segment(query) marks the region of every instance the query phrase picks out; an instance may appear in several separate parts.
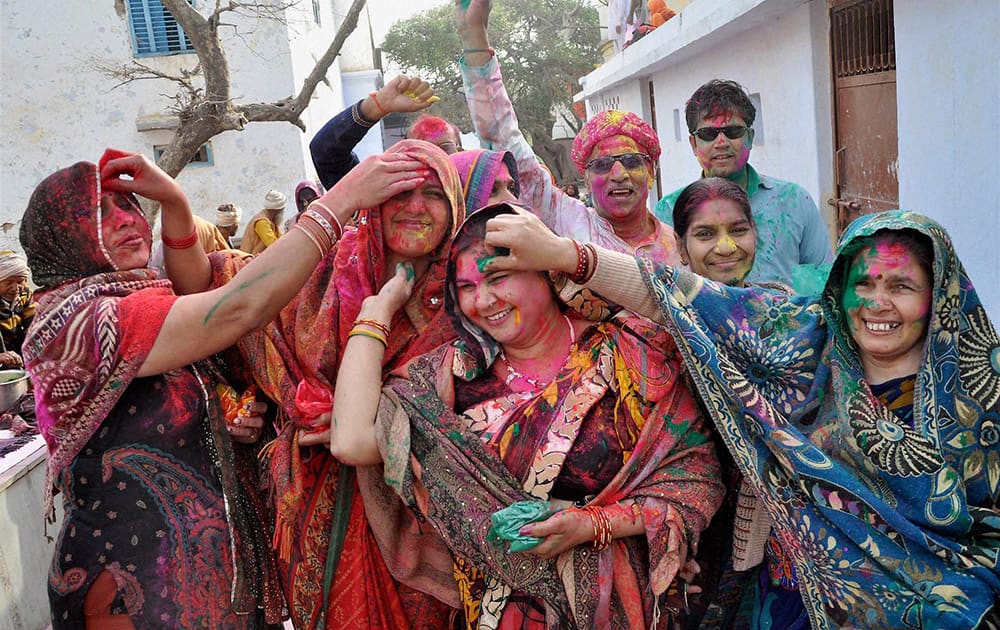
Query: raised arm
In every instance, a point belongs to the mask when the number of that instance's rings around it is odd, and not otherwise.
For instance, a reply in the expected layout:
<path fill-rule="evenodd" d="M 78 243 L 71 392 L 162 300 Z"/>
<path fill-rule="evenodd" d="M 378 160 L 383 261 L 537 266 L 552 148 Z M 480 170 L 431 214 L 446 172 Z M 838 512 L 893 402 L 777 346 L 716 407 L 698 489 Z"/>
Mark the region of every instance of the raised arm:
<path fill-rule="evenodd" d="M 334 243 L 338 237 L 336 222 L 343 224 L 360 208 L 376 205 L 388 198 L 422 184 L 426 170 L 422 163 L 403 154 L 381 154 L 368 158 L 303 214 L 311 218 L 318 213 L 311 231 L 298 223 L 287 235 L 256 257 L 225 286 L 210 291 L 181 296 L 171 306 L 151 350 L 139 372 L 139 376 L 158 374 L 192 363 L 230 346 L 241 336 L 268 323 L 307 280 L 321 256 L 325 255 L 323 237 Z M 102 181 L 106 189 L 115 189 L 150 197 L 172 207 L 178 220 L 171 224 L 182 224 L 180 217 L 185 214 L 191 227 L 190 211 L 185 194 L 173 179 L 148 162 L 137 164 L 143 156 L 130 156 L 127 163 L 108 164 L 102 172 Z M 121 174 L 130 175 L 132 179 L 119 179 Z"/>
<path fill-rule="evenodd" d="M 556 235 L 531 214 L 517 210 L 517 214 L 504 214 L 488 220 L 485 241 L 489 246 L 509 248 L 509 256 L 494 258 L 489 264 L 489 269 L 511 269 L 561 272 L 568 276 L 576 271 L 579 261 L 579 251 L 569 238 Z M 609 301 L 645 317 L 663 323 L 663 318 L 658 304 L 650 294 L 634 256 L 593 246 L 597 254 L 592 276 L 584 286 Z"/>
<path fill-rule="evenodd" d="M 376 92 L 349 107 L 326 123 L 316 134 L 310 143 L 310 152 L 318 177 L 325 188 L 330 189 L 360 162 L 353 150 L 370 129 L 386 115 L 396 112 L 414 112 L 423 110 L 439 100 L 428 83 L 420 78 L 399 75 Z"/>
<path fill-rule="evenodd" d="M 513 105 L 504 85 L 499 66 L 489 44 L 487 25 L 491 4 L 488 0 L 455 0 L 456 23 L 463 49 L 459 64 L 462 73 L 467 102 L 476 134 L 485 148 L 510 151 L 516 159 L 520 184 L 519 200 L 531 209 L 550 227 L 560 233 L 591 241 L 587 207 L 578 199 L 571 198 L 553 184 L 550 176 L 540 165 L 532 148 L 520 130 Z"/>
<path fill-rule="evenodd" d="M 350 334 L 344 349 L 337 377 L 331 425 L 330 449 L 335 458 L 348 465 L 369 465 L 380 463 L 382 459 L 375 436 L 374 424 L 382 389 L 382 367 L 388 327 L 395 312 L 405 304 L 412 290 L 414 278 L 413 268 L 408 264 L 397 265 L 396 275 L 385 284 L 379 293 L 364 300 L 358 318 L 358 322 Z"/>

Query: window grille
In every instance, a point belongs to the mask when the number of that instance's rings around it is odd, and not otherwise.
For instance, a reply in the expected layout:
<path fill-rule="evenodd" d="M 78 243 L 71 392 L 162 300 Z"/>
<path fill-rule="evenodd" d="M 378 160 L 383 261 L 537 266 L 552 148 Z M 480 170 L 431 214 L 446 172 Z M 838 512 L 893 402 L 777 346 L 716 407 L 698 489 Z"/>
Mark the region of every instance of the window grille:
<path fill-rule="evenodd" d="M 215 164 L 212 153 L 211 142 L 201 145 L 195 154 L 188 162 L 189 165 L 202 166 L 209 166 Z M 158 163 L 168 145 L 154 145 L 154 160 Z"/>
<path fill-rule="evenodd" d="M 837 78 L 895 70 L 896 65 L 893 22 L 893 7 L 892 0 L 857 0 L 832 8 L 831 13 L 831 28 L 833 37 L 834 69 Z"/>
<path fill-rule="evenodd" d="M 174 17 L 165 9 L 160 0 L 128 0 L 130 27 L 136 56 L 150 56 L 194 52 L 194 47 Z"/>

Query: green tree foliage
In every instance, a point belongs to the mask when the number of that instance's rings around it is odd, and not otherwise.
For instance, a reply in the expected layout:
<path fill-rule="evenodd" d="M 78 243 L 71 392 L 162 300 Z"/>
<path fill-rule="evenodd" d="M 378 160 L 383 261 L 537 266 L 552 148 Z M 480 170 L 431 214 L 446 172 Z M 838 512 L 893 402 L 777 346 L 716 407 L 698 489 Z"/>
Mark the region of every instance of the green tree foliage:
<path fill-rule="evenodd" d="M 497 0 L 493 5 L 489 26 L 490 41 L 495 49 L 502 68 L 504 82 L 515 108 L 522 132 L 529 138 L 535 151 L 553 171 L 559 182 L 574 179 L 575 170 L 568 158 L 565 147 L 552 140 L 551 131 L 558 114 L 577 132 L 583 122 L 572 109 L 572 97 L 580 88 L 578 79 L 593 70 L 599 61 L 599 26 L 597 10 L 586 0 Z M 454 22 L 454 10 L 451 4 L 422 13 L 392 26 L 384 41 L 383 52 L 407 73 L 419 76 L 431 83 L 442 100 L 429 112 L 449 119 L 467 132 L 472 130 L 457 62 L 461 46 Z"/>

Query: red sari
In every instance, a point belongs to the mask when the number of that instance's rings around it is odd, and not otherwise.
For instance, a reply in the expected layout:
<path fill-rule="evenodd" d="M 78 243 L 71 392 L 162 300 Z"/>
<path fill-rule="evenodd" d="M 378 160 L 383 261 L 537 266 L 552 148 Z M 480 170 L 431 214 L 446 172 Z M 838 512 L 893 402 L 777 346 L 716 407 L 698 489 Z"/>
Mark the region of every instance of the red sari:
<path fill-rule="evenodd" d="M 280 405 L 281 424 L 278 438 L 269 449 L 268 468 L 277 506 L 275 545 L 278 550 L 281 577 L 296 628 L 440 628 L 447 625 L 451 609 L 439 601 L 392 580 L 365 518 L 364 506 L 350 467 L 340 466 L 325 447 L 298 447 L 299 432 L 310 426 L 295 402 L 300 381 L 333 392 L 342 347 L 365 298 L 377 292 L 386 274 L 386 255 L 380 212 L 378 207 L 362 210 L 357 229 L 350 228 L 289 305 L 263 331 L 250 335 L 239 345 L 263 391 Z M 445 259 L 448 243 L 446 238 L 435 252 L 430 268 L 417 282 L 410 300 L 394 319 L 383 366 L 387 372 L 454 336 L 442 312 Z M 422 141 L 405 141 L 393 146 L 389 152 L 403 152 L 426 163 L 439 176 L 452 209 L 451 234 L 465 217 L 460 179 L 444 152 Z"/>

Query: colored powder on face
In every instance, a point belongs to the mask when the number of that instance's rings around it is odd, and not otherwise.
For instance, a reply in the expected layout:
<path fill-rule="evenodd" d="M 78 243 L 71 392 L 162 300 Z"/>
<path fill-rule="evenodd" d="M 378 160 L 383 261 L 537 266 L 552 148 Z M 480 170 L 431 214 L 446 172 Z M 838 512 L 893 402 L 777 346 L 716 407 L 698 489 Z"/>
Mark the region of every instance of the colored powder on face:
<path fill-rule="evenodd" d="M 520 326 L 522 321 L 521 316 L 520 310 L 519 308 L 515 308 L 514 310 L 515 324 L 519 326 Z"/>
<path fill-rule="evenodd" d="M 489 265 L 497 256 L 496 254 L 492 255 L 487 255 L 480 257 L 476 259 L 477 268 L 480 273 L 484 273 Z"/>
<path fill-rule="evenodd" d="M 728 233 L 717 241 L 716 249 L 723 245 L 725 245 L 733 250 L 739 249 L 736 243 Z"/>
<path fill-rule="evenodd" d="M 870 308 L 874 307 L 872 301 L 866 298 L 862 298 L 857 292 L 857 284 L 860 279 L 868 275 L 870 265 L 868 261 L 869 257 L 877 257 L 877 252 L 872 248 L 867 251 L 859 254 L 849 268 L 846 284 L 842 301 L 842 307 L 845 312 L 850 312 L 855 311 L 864 306 Z"/>

